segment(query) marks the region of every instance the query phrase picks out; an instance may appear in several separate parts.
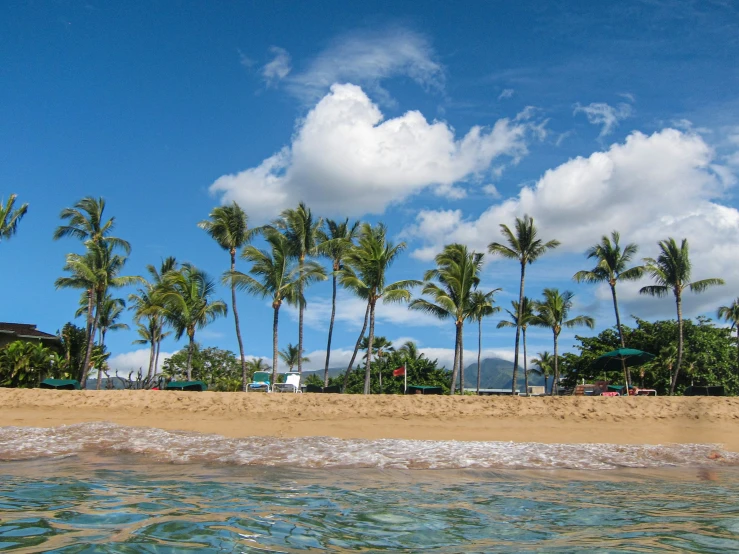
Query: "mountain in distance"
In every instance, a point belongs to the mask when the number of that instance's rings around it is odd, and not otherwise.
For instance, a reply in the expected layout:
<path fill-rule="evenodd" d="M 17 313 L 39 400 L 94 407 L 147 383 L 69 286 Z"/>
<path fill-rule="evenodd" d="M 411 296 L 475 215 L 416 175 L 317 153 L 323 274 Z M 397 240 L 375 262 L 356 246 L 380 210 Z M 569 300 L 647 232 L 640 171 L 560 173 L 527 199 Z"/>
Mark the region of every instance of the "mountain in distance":
<path fill-rule="evenodd" d="M 506 389 L 510 390 L 512 385 L 513 363 L 509 361 L 499 358 L 486 358 L 482 360 L 481 382 L 479 386 L 483 389 Z M 477 384 L 477 361 L 465 367 L 465 388 L 476 388 Z M 529 372 L 529 386 L 544 386 L 544 378 Z M 525 380 L 523 367 L 520 365 L 517 377 L 517 388 L 524 392 Z"/>

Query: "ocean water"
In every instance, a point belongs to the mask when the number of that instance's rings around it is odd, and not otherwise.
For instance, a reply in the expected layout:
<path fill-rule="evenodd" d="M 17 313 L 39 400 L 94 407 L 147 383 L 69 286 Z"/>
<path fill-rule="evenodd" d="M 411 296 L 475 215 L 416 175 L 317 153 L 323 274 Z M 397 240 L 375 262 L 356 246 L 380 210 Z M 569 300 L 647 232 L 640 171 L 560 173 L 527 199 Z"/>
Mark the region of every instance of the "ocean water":
<path fill-rule="evenodd" d="M 631 447 L 415 441 L 346 441 L 325 438 L 293 439 L 236 439 L 98 424 L 86 424 L 47 429 L 0 428 L 0 551 L 27 552 L 421 552 L 739 552 L 739 458 L 713 445 Z"/>

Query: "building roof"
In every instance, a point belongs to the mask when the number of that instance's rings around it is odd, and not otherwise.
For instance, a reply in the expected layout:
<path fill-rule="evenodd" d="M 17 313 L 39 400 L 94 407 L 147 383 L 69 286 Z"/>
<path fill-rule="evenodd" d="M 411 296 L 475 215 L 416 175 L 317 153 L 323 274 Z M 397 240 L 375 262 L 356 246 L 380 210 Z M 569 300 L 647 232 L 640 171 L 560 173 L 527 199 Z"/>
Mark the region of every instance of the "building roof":
<path fill-rule="evenodd" d="M 14 335 L 20 338 L 27 338 L 43 340 L 59 340 L 58 336 L 37 330 L 36 325 L 30 324 L 16 323 L 0 322 L 0 333 Z"/>

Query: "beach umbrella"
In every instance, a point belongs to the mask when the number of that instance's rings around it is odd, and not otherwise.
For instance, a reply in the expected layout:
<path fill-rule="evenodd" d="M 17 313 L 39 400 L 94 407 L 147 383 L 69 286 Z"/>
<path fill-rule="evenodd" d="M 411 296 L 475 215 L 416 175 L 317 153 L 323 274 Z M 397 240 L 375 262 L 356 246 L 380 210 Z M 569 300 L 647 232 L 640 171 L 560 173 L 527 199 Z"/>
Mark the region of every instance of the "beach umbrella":
<path fill-rule="evenodd" d="M 600 369 L 605 371 L 610 370 L 618 370 L 624 367 L 636 367 L 648 362 L 655 358 L 653 354 L 636 349 L 620 348 L 604 354 L 597 358 L 591 365 L 594 369 Z"/>

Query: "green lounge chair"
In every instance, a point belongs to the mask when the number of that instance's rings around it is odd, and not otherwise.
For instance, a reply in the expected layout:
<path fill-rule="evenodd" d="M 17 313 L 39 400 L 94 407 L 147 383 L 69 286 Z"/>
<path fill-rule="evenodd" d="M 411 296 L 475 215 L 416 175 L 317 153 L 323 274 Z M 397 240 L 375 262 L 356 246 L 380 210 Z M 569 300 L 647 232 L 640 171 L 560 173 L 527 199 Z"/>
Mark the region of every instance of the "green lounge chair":
<path fill-rule="evenodd" d="M 172 381 L 166 385 L 165 390 L 186 391 L 207 391 L 207 384 L 202 381 Z"/>
<path fill-rule="evenodd" d="M 270 383 L 271 373 L 266 371 L 259 371 L 254 373 L 253 377 L 251 382 L 247 384 L 247 392 L 254 391 L 271 392 L 272 388 Z"/>
<path fill-rule="evenodd" d="M 67 379 L 44 379 L 40 384 L 40 388 L 45 389 L 70 390 L 80 390 L 81 388 L 79 383 L 77 380 Z"/>
<path fill-rule="evenodd" d="M 423 394 L 440 395 L 444 393 L 442 387 L 436 386 L 427 386 L 413 385 L 409 385 L 406 390 L 406 394 Z"/>

